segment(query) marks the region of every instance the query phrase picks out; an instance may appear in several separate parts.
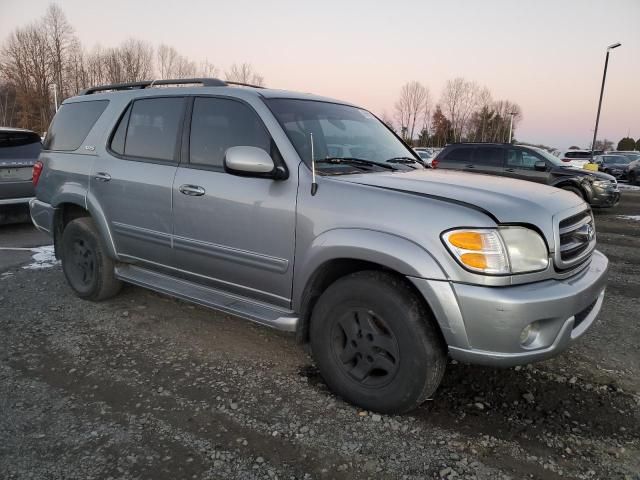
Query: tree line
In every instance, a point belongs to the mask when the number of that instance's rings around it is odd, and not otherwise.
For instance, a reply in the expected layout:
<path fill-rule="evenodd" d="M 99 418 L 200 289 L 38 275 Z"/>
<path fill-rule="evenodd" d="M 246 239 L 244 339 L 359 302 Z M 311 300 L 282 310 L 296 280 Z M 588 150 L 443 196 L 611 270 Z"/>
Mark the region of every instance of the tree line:
<path fill-rule="evenodd" d="M 11 32 L 0 47 L 0 125 L 27 128 L 42 133 L 46 130 L 55 112 L 54 96 L 58 103 L 86 88 L 96 85 L 157 79 L 204 77 L 215 77 L 221 75 L 221 68 L 207 60 L 196 62 L 180 54 L 175 48 L 163 44 L 155 47 L 147 42 L 132 38 L 125 40 L 118 46 L 106 48 L 98 45 L 89 50 L 82 45 L 61 8 L 55 4 L 51 4 L 43 17 L 31 24 L 18 28 Z M 224 73 L 227 80 L 264 86 L 264 78 L 248 63 L 232 64 Z"/>
<path fill-rule="evenodd" d="M 393 118 L 383 113 L 382 120 L 399 134 L 407 142 L 415 146 L 443 146 L 448 143 L 465 141 L 488 142 L 507 142 L 512 119 L 514 132 L 522 117 L 522 110 L 518 104 L 509 100 L 494 100 L 488 87 L 482 87 L 475 82 L 459 77 L 446 82 L 438 102 L 434 102 L 430 89 L 418 81 L 407 82 L 401 89 L 400 95 L 394 106 L 395 114 Z"/>

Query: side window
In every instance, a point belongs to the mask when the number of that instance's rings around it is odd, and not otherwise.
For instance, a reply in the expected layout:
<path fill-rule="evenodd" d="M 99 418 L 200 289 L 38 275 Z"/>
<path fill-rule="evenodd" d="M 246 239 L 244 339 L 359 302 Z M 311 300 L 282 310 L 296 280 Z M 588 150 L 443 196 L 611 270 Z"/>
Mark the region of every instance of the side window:
<path fill-rule="evenodd" d="M 515 149 L 509 149 L 507 156 L 507 167 L 512 168 L 530 170 L 534 170 L 536 162 L 543 159 L 533 153 L 525 150 Z"/>
<path fill-rule="evenodd" d="M 449 151 L 446 155 L 443 160 L 453 162 L 460 162 L 471 163 L 471 159 L 473 151 L 473 147 L 456 147 Z"/>
<path fill-rule="evenodd" d="M 192 164 L 223 168 L 224 155 L 227 149 L 234 146 L 251 146 L 260 148 L 270 153 L 271 138 L 258 116 L 250 107 L 238 101 L 228 99 L 197 97 L 194 102 L 190 135 L 189 160 Z"/>
<path fill-rule="evenodd" d="M 475 151 L 473 159 L 473 164 L 476 165 L 494 167 L 503 167 L 503 149 L 495 147 L 477 147 Z"/>
<path fill-rule="evenodd" d="M 125 114 L 121 118 L 117 128 L 112 138 L 110 147 L 114 152 L 119 154 L 124 155 L 126 132 L 129 121 L 131 109 L 131 105 L 129 105 L 126 110 Z"/>
<path fill-rule="evenodd" d="M 87 101 L 63 104 L 59 109 L 52 122 L 46 136 L 43 147 L 45 150 L 68 151 L 72 151 L 77 150 L 84 141 L 95 123 L 106 108 L 109 102 L 108 100 L 101 100 L 97 101 Z"/>
<path fill-rule="evenodd" d="M 122 125 L 119 125 L 112 140 L 112 149 L 117 148 L 122 148 L 124 155 L 128 156 L 165 161 L 175 161 L 178 141 L 178 136 L 183 115 L 184 101 L 183 97 L 167 97 L 136 100 L 128 112 L 121 120 L 121 124 L 128 120 L 126 135 L 123 143 L 119 143 L 122 135 L 119 131 Z"/>

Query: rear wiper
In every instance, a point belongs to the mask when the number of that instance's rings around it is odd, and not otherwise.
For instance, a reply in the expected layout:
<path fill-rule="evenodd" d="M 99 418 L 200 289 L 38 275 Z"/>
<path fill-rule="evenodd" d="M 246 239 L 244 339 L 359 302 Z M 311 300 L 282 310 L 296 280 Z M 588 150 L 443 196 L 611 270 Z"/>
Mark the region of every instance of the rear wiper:
<path fill-rule="evenodd" d="M 397 170 L 397 168 L 382 162 L 378 162 L 359 158 L 351 157 L 327 157 L 327 158 L 315 160 L 316 163 L 343 164 L 341 163 L 347 164 L 364 165 L 371 166 L 375 166 L 391 170 Z"/>

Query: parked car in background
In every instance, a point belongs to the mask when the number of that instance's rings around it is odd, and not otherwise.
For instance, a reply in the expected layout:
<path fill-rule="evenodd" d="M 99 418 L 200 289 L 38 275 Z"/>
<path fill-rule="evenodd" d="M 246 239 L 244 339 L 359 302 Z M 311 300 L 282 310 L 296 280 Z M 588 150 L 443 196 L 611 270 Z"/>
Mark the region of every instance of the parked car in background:
<path fill-rule="evenodd" d="M 36 133 L 30 130 L 4 127 L 0 127 L 0 223 L 13 217 L 13 212 L 8 209 L 17 205 L 27 206 L 30 199 L 34 197 L 34 190 L 32 182 L 32 173 L 33 167 L 40 153 L 42 146 L 40 136 Z"/>
<path fill-rule="evenodd" d="M 640 158 L 633 161 L 629 164 L 625 170 L 625 176 L 629 183 L 633 185 L 640 184 Z"/>
<path fill-rule="evenodd" d="M 431 163 L 434 157 L 433 153 L 430 149 L 424 148 L 418 148 L 420 147 L 412 149 L 418 154 L 418 155 L 427 167 L 431 167 Z"/>
<path fill-rule="evenodd" d="M 631 162 L 631 159 L 624 155 L 611 153 L 609 154 L 602 154 L 595 157 L 594 161 L 598 166 L 598 170 L 611 175 L 618 179 L 626 179 L 626 169 Z"/>
<path fill-rule="evenodd" d="M 572 150 L 557 150 L 553 152 L 553 155 L 560 159 L 562 162 L 571 166 L 578 167 L 580 168 L 590 161 L 591 157 L 591 150 L 580 150 L 574 149 Z M 595 152 L 594 150 L 594 155 L 602 152 Z"/>
<path fill-rule="evenodd" d="M 432 162 L 432 168 L 460 170 L 520 179 L 545 184 L 573 192 L 594 207 L 611 207 L 619 203 L 620 195 L 616 179 L 612 176 L 604 173 L 571 166 L 543 149 L 509 144 L 477 143 L 461 143 L 448 145 Z"/>
<path fill-rule="evenodd" d="M 608 261 L 597 249 L 592 210 L 576 195 L 542 185 L 417 167 L 416 155 L 370 112 L 339 100 L 280 90 L 233 87 L 217 79 L 199 79 L 200 87 L 169 88 L 169 83 L 194 84 L 194 80 L 142 82 L 91 89 L 63 102 L 52 123 L 38 163 L 41 175 L 35 177 L 37 198 L 29 202 L 35 226 L 51 235 L 67 281 L 80 298 L 97 301 L 116 295 L 122 280 L 253 320 L 258 323 L 294 333 L 309 346 L 323 378 L 334 393 L 366 409 L 387 413 L 407 412 L 426 400 L 439 387 L 449 356 L 465 362 L 497 366 L 525 364 L 557 355 L 585 333 L 596 319 L 604 300 Z M 359 157 L 337 157 L 328 152 L 348 151 Z"/>

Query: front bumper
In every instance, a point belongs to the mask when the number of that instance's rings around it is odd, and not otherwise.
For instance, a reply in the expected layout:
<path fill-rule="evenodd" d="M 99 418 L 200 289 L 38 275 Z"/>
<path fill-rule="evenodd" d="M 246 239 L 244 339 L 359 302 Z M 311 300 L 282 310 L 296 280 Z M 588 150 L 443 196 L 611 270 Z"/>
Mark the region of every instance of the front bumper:
<path fill-rule="evenodd" d="M 615 206 L 619 203 L 621 195 L 620 191 L 617 185 L 603 188 L 599 187 L 592 187 L 592 189 L 590 205 L 596 207 L 611 207 Z"/>
<path fill-rule="evenodd" d="M 470 363 L 507 367 L 547 359 L 560 353 L 589 328 L 596 318 L 602 306 L 608 269 L 608 259 L 598 251 L 594 251 L 588 266 L 578 274 L 562 280 L 555 279 L 529 284 L 506 287 L 489 287 L 421 279 L 411 279 L 428 301 L 437 319 L 449 348 L 451 358 Z M 523 344 L 520 339 L 523 329 L 531 324 L 536 325 L 537 333 Z"/>

